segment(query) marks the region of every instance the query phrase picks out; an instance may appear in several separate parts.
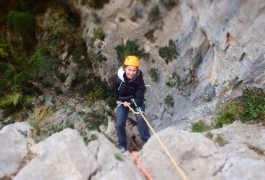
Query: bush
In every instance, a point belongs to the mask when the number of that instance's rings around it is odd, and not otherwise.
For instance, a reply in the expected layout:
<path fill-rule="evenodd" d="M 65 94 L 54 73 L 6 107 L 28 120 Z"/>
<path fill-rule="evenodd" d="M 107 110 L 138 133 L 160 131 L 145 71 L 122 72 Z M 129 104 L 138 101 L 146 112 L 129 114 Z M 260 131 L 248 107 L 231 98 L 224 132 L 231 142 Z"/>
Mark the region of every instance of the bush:
<path fill-rule="evenodd" d="M 172 10 L 170 9 L 174 8 L 174 6 L 178 5 L 179 1 L 180 0 L 160 0 L 160 3 L 169 10 Z"/>
<path fill-rule="evenodd" d="M 179 87 L 182 83 L 182 81 L 179 75 L 175 72 L 173 72 L 171 76 L 167 82 L 166 83 L 167 86 L 172 87 Z"/>
<path fill-rule="evenodd" d="M 136 41 L 127 40 L 125 45 L 119 45 L 115 47 L 115 49 L 117 53 L 118 57 L 118 61 L 122 64 L 126 56 L 131 55 L 137 56 L 139 58 L 145 58 L 149 56 L 149 55 L 147 52 L 146 54 L 144 49 L 139 50 L 139 46 L 136 42 Z"/>
<path fill-rule="evenodd" d="M 95 112 L 91 112 L 93 113 L 88 113 L 86 117 L 84 118 L 84 122 L 85 122 L 88 129 L 91 130 L 96 130 L 100 132 L 100 128 L 98 128 L 102 125 L 105 125 L 106 127 L 107 123 L 107 118 L 103 115 L 99 113 Z"/>
<path fill-rule="evenodd" d="M 248 87 L 243 90 L 242 95 L 236 98 L 229 102 L 222 104 L 221 108 L 217 115 L 215 119 L 215 127 L 218 128 L 223 127 L 224 124 L 230 124 L 234 122 L 236 120 L 241 120 L 242 122 L 246 122 L 252 120 L 259 119 L 264 120 L 265 116 L 265 94 L 262 89 L 258 88 L 248 88 Z"/>
<path fill-rule="evenodd" d="M 35 30 L 35 25 L 36 27 L 35 20 L 35 15 L 32 14 L 27 12 L 14 11 L 10 11 L 7 18 L 7 22 L 8 26 L 12 27 L 16 32 L 22 35 L 23 35 L 29 32 L 34 32 Z"/>
<path fill-rule="evenodd" d="M 203 132 L 208 131 L 212 129 L 211 126 L 207 125 L 201 120 L 200 120 L 197 122 L 192 124 L 192 132 Z"/>
<path fill-rule="evenodd" d="M 88 3 L 90 7 L 97 9 L 101 9 L 105 6 L 103 5 L 109 1 L 107 0 L 89 0 L 89 3 Z"/>
<path fill-rule="evenodd" d="M 164 100 L 164 104 L 166 104 L 168 106 L 173 107 L 174 105 L 174 101 L 172 96 L 171 95 L 167 95 Z"/>
<path fill-rule="evenodd" d="M 39 136 L 40 136 L 44 129 L 42 128 L 46 125 L 50 122 L 51 122 L 52 118 L 52 114 L 53 112 L 52 108 L 46 107 L 47 106 L 43 106 L 39 107 L 36 107 L 30 115 L 30 124 L 33 128 L 32 133 L 34 139 L 36 139 L 38 135 Z"/>
<path fill-rule="evenodd" d="M 104 31 L 100 28 L 94 28 L 93 31 L 94 36 L 99 39 L 104 40 L 105 36 Z"/>
<path fill-rule="evenodd" d="M 167 64 L 174 59 L 176 59 L 179 55 L 179 54 L 174 43 L 172 39 L 170 40 L 169 41 L 169 46 L 166 46 L 159 49 L 159 53 L 160 57 L 161 57 L 165 60 L 166 64 Z"/>
<path fill-rule="evenodd" d="M 152 80 L 152 81 L 157 82 L 158 80 L 157 68 L 151 68 L 148 72 Z"/>
<path fill-rule="evenodd" d="M 160 13 L 159 6 L 157 5 L 153 7 L 152 7 L 149 13 L 148 14 L 148 21 L 151 23 L 153 23 L 157 21 L 161 18 Z"/>

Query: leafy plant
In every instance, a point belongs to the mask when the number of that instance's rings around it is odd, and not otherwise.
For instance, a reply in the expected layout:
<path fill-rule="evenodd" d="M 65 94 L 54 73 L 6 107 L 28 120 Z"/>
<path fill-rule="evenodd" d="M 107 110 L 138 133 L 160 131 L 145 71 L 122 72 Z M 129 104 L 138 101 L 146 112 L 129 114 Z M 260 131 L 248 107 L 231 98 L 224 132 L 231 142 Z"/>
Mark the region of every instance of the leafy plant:
<path fill-rule="evenodd" d="M 98 130 L 100 132 L 99 126 L 100 127 L 102 125 L 107 125 L 107 120 L 105 116 L 101 114 L 96 112 L 91 112 L 93 113 L 88 113 L 86 117 L 85 116 L 84 121 L 86 124 L 88 129 L 91 130 Z"/>
<path fill-rule="evenodd" d="M 225 145 L 229 143 L 219 134 L 217 134 L 217 135 L 214 139 L 215 142 L 221 147 L 225 146 Z"/>
<path fill-rule="evenodd" d="M 152 81 L 157 82 L 158 81 L 158 77 L 157 68 L 151 68 L 148 72 L 152 80 Z"/>
<path fill-rule="evenodd" d="M 171 76 L 167 82 L 166 83 L 167 86 L 172 87 L 179 87 L 182 83 L 182 81 L 179 75 L 175 72 L 173 72 Z"/>
<path fill-rule="evenodd" d="M 105 99 L 107 97 L 107 93 L 104 85 L 102 84 L 98 84 L 94 86 L 94 87 L 89 93 L 86 99 L 86 101 L 88 105 L 92 105 L 95 101 L 102 99 Z"/>
<path fill-rule="evenodd" d="M 8 55 L 7 51 L 6 53 L 5 50 L 2 48 L 0 48 L 0 57 L 7 57 Z"/>
<path fill-rule="evenodd" d="M 89 0 L 89 3 L 88 3 L 90 7 L 97 9 L 101 9 L 105 6 L 103 5 L 109 1 L 107 0 Z"/>
<path fill-rule="evenodd" d="M 174 8 L 174 6 L 178 5 L 179 1 L 180 0 L 160 0 L 160 3 L 169 10 L 172 10 L 170 9 Z"/>
<path fill-rule="evenodd" d="M 172 96 L 171 95 L 167 95 L 164 100 L 164 104 L 166 104 L 168 106 L 173 107 L 174 105 L 174 101 Z"/>
<path fill-rule="evenodd" d="M 151 0 L 137 0 L 143 3 L 144 4 L 145 4 Z"/>
<path fill-rule="evenodd" d="M 153 23 L 157 21 L 161 18 L 159 7 L 157 4 L 156 6 L 152 7 L 149 13 L 148 14 L 148 21 L 151 23 Z"/>
<path fill-rule="evenodd" d="M 114 155 L 115 159 L 119 161 L 123 161 L 123 158 L 121 154 L 119 153 L 115 153 Z"/>
<path fill-rule="evenodd" d="M 26 12 L 14 11 L 10 11 L 7 18 L 7 22 L 8 26 L 13 27 L 16 32 L 20 34 L 24 34 L 28 32 L 32 32 L 32 29 L 33 31 L 36 25 L 35 22 L 35 16 L 33 14 Z"/>
<path fill-rule="evenodd" d="M 93 31 L 94 36 L 99 39 L 104 40 L 105 36 L 104 31 L 100 28 L 94 28 Z"/>
<path fill-rule="evenodd" d="M 134 55 L 138 57 L 139 58 L 145 58 L 149 56 L 149 54 L 144 52 L 146 51 L 144 49 L 140 49 L 139 51 L 139 46 L 136 42 L 136 41 L 127 40 L 125 45 L 119 45 L 115 47 L 115 49 L 117 53 L 118 57 L 118 61 L 121 63 L 123 62 L 126 56 L 130 55 Z"/>
<path fill-rule="evenodd" d="M 191 128 L 192 132 L 203 132 L 208 131 L 212 129 L 211 126 L 210 126 L 206 124 L 201 120 L 200 120 L 197 122 L 192 124 L 192 130 Z"/>
<path fill-rule="evenodd" d="M 52 118 L 52 114 L 53 112 L 52 108 L 45 106 L 39 106 L 41 107 L 36 107 L 33 111 L 29 116 L 30 118 L 30 124 L 33 128 L 32 134 L 34 139 L 35 138 L 38 136 L 40 136 L 42 131 L 43 131 L 43 127 L 48 123 L 51 122 Z"/>
<path fill-rule="evenodd" d="M 229 102 L 225 103 L 221 105 L 221 109 L 219 110 L 215 119 L 215 127 L 218 128 L 223 127 L 224 124 L 230 124 L 234 122 L 236 120 L 240 120 L 244 122 L 256 119 L 264 119 L 265 117 L 265 94 L 262 89 L 254 87 L 255 88 L 248 88 L 248 87 L 243 90 L 242 95 L 236 98 Z"/>
<path fill-rule="evenodd" d="M 61 125 L 55 125 L 53 124 L 47 127 L 47 129 L 48 135 L 52 135 L 53 134 L 61 131 L 67 128 L 75 129 L 74 128 L 74 124 L 70 122 L 67 122 Z"/>
<path fill-rule="evenodd" d="M 171 38 L 169 41 L 169 46 L 166 46 L 159 49 L 159 53 L 160 57 L 161 57 L 165 60 L 166 64 L 167 64 L 174 59 L 175 59 L 179 56 L 179 52 L 177 51 L 176 46 Z"/>

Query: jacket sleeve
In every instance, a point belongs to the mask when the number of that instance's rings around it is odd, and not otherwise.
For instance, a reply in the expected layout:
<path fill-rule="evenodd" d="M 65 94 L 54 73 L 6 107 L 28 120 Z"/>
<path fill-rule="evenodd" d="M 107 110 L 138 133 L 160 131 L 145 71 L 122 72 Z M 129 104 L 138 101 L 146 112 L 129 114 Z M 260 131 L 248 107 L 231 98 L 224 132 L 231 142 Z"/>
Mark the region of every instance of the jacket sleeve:
<path fill-rule="evenodd" d="M 139 83 L 137 87 L 134 95 L 135 101 L 137 105 L 137 106 L 141 106 L 144 102 L 145 98 L 144 100 L 144 97 L 146 90 L 145 84 L 142 75 L 139 79 Z"/>

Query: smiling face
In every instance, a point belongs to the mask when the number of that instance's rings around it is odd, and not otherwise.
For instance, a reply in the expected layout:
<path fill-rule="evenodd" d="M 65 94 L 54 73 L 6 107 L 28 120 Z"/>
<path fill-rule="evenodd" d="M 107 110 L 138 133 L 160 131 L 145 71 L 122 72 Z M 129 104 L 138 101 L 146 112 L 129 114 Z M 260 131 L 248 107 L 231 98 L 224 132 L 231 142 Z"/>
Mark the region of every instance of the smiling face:
<path fill-rule="evenodd" d="M 134 66 L 125 66 L 124 69 L 126 76 L 128 79 L 132 79 L 136 74 L 138 68 Z"/>

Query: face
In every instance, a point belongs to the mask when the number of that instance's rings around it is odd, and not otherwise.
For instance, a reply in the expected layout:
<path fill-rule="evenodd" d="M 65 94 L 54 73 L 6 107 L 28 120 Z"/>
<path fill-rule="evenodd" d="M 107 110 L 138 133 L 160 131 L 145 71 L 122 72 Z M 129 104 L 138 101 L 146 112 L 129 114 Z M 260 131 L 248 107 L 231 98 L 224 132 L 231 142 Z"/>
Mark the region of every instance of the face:
<path fill-rule="evenodd" d="M 127 78 L 132 79 L 135 75 L 137 71 L 138 68 L 134 66 L 126 66 L 124 69 L 125 73 Z"/>

